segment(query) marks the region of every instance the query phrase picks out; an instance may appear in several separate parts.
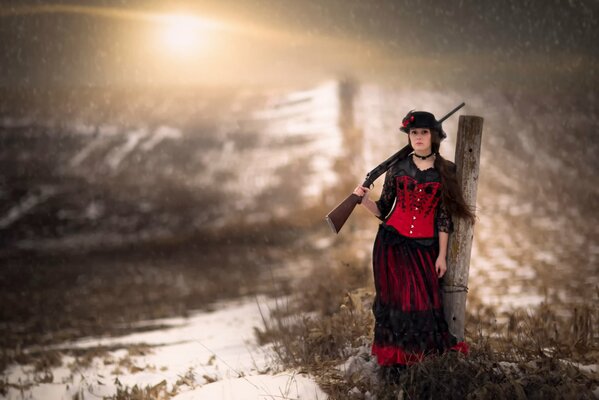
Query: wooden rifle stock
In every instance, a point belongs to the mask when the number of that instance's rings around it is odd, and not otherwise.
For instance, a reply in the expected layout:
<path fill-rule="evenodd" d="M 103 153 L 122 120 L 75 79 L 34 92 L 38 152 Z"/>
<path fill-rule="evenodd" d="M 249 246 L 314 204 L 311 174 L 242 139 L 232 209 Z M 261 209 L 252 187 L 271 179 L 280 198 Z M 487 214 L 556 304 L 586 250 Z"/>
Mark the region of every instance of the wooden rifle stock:
<path fill-rule="evenodd" d="M 353 211 L 357 204 L 361 203 L 362 198 L 352 192 L 350 195 L 332 210 L 325 218 L 334 233 L 338 233 L 341 229 Z"/>

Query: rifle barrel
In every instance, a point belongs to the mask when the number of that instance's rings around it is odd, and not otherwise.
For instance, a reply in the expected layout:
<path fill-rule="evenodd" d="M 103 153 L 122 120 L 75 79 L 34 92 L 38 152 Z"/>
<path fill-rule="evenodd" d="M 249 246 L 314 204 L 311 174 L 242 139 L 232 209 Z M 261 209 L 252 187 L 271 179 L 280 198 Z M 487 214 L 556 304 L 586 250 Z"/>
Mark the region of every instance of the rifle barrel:
<path fill-rule="evenodd" d="M 446 115 L 437 122 L 441 123 L 448 118 L 457 111 L 465 105 L 465 102 L 462 102 L 462 103 L 452 110 Z"/>

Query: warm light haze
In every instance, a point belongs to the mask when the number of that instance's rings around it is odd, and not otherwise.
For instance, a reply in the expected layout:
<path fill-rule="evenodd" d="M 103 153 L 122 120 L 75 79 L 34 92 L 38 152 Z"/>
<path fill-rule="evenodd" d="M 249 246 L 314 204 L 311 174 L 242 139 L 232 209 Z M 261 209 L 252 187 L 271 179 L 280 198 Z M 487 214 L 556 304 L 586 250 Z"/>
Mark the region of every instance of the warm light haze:
<path fill-rule="evenodd" d="M 208 45 L 210 32 L 217 24 L 204 20 L 192 15 L 180 14 L 172 14 L 160 17 L 159 36 L 160 42 L 169 53 L 182 57 L 188 56 L 193 53 L 200 52 Z"/>

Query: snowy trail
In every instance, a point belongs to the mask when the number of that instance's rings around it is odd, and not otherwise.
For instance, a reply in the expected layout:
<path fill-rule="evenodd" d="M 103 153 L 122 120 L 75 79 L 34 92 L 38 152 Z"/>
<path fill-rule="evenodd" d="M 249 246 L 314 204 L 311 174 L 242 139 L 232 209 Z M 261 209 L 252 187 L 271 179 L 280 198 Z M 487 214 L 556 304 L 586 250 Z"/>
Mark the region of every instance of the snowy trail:
<path fill-rule="evenodd" d="M 187 318 L 171 318 L 145 322 L 144 324 L 161 325 L 162 329 L 109 338 L 87 338 L 51 347 L 55 350 L 107 348 L 114 349 L 93 358 L 88 366 L 81 366 L 73 356 L 62 356 L 62 366 L 49 369 L 51 373 L 36 373 L 33 365 L 12 366 L 7 369 L 5 376 L 10 387 L 6 399 L 71 399 L 78 393 L 81 399 L 95 399 L 114 395 L 119 388 L 156 386 L 165 381 L 166 391 L 178 390 L 175 398 L 180 399 L 326 399 L 325 395 L 310 377 L 288 371 L 277 373 L 271 372 L 272 361 L 268 346 L 258 347 L 254 338 L 253 328 L 262 326 L 261 312 L 267 315 L 274 306 L 274 301 L 263 298 L 247 298 L 217 304 L 214 312 L 200 312 Z M 141 346 L 146 350 L 133 350 Z"/>

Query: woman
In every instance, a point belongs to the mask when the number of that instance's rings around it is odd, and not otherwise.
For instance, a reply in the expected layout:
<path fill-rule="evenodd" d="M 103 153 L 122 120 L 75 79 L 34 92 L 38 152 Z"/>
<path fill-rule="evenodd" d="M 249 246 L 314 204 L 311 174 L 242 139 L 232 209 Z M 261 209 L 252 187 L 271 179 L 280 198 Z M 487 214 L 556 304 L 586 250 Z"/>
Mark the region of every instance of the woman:
<path fill-rule="evenodd" d="M 460 187 L 457 182 L 455 164 L 443 158 L 439 153 L 440 143 L 447 136 L 432 113 L 420 111 L 411 112 L 404 118 L 400 130 L 408 134 L 409 144 L 414 151 L 406 158 L 399 160 L 387 171 L 380 199 L 374 202 L 368 198 L 369 188 L 359 186 L 353 192 L 362 198 L 361 204 L 381 220 L 373 249 L 373 268 L 376 294 L 373 306 L 375 320 L 374 339 L 372 351 L 386 376 L 397 379 L 399 372 L 407 366 L 421 361 L 427 354 L 437 354 L 450 349 L 468 353 L 468 346 L 450 334 L 444 316 L 440 281 L 447 269 L 446 261 L 448 237 L 453 230 L 452 216 L 470 219 L 473 224 L 475 216 L 465 203 Z"/>

